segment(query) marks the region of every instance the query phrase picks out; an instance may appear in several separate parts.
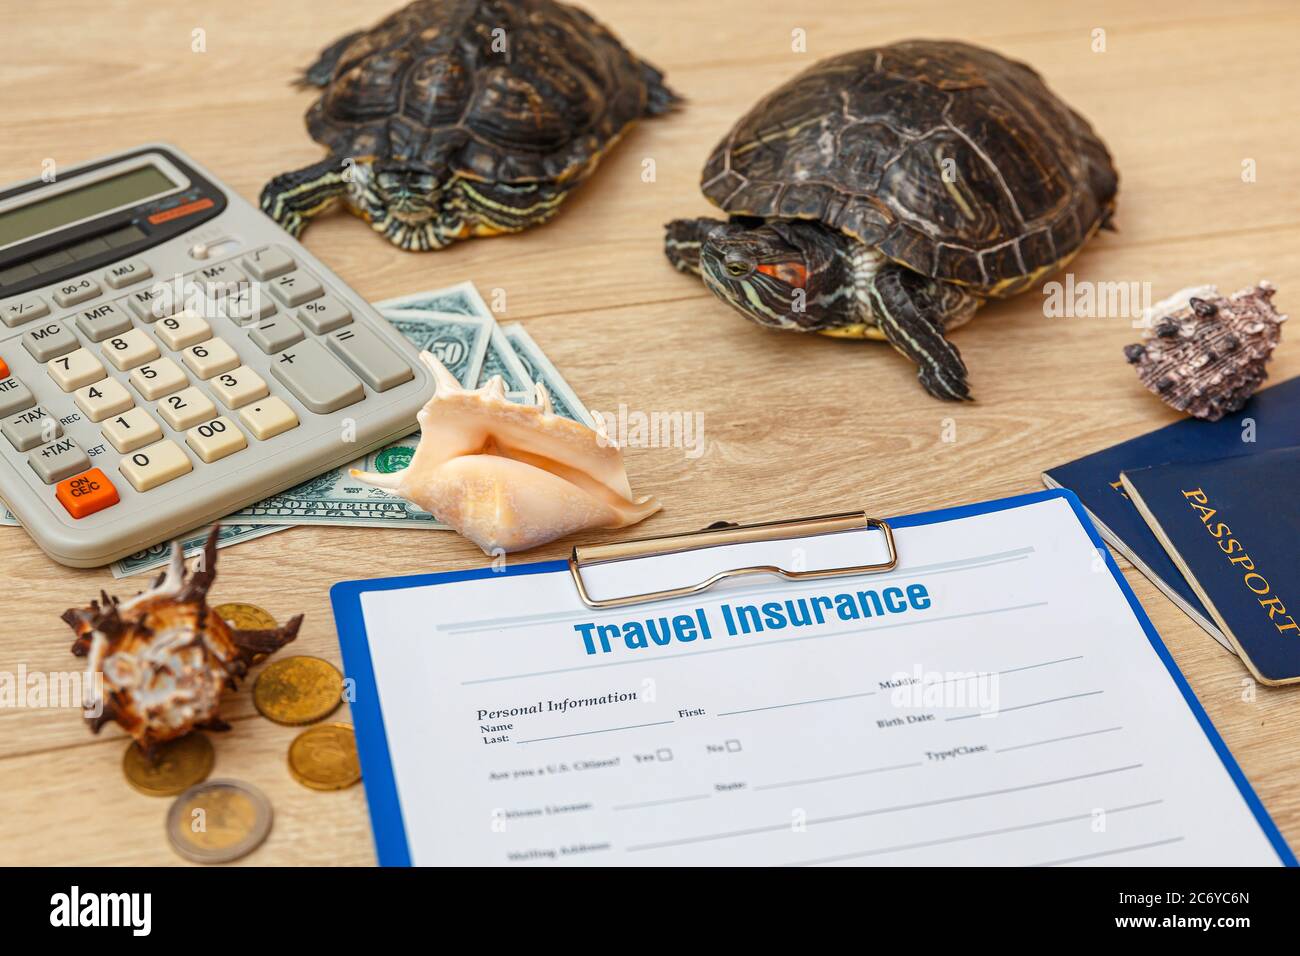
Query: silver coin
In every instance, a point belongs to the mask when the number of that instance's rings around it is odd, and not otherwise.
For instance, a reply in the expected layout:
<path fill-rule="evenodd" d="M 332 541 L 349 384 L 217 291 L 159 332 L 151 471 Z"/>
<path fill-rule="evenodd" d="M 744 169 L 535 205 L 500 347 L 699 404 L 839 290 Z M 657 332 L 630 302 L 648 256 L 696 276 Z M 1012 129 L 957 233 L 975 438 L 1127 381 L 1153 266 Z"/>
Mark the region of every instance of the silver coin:
<path fill-rule="evenodd" d="M 226 863 L 246 856 L 263 843 L 271 829 L 273 813 L 270 802 L 262 792 L 249 784 L 234 780 L 211 780 L 197 784 L 179 795 L 169 809 L 166 824 L 168 838 L 174 850 L 183 857 L 199 863 Z"/>

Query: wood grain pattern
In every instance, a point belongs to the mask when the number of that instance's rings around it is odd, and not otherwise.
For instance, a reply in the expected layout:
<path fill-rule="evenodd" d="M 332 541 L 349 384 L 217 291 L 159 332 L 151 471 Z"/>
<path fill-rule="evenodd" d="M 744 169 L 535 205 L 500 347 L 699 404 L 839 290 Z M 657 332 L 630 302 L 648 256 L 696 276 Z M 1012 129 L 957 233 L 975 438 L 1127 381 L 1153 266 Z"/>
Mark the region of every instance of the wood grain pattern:
<path fill-rule="evenodd" d="M 330 216 L 306 232 L 306 245 L 371 300 L 472 278 L 486 295 L 505 293 L 505 320 L 522 320 L 591 407 L 703 412 L 708 451 L 692 460 L 679 449 L 630 450 L 628 464 L 634 487 L 667 503 L 642 532 L 693 529 L 721 517 L 743 521 L 864 506 L 881 515 L 902 513 L 1037 490 L 1041 470 L 1177 419 L 1141 388 L 1119 351 L 1137 336 L 1127 319 L 1046 319 L 1037 293 L 987 308 L 955 336 L 971 368 L 976 404 L 943 406 L 922 393 L 908 364 L 882 346 L 765 331 L 742 320 L 662 259 L 661 226 L 670 218 L 710 211 L 698 190 L 699 169 L 714 144 L 761 92 L 831 52 L 937 33 L 987 44 L 1030 63 L 1099 129 L 1121 171 L 1117 233 L 1100 236 L 1071 266 L 1079 279 L 1148 283 L 1157 298 L 1185 285 L 1211 281 L 1230 291 L 1266 276 L 1279 286 L 1278 305 L 1294 314 L 1300 299 L 1300 146 L 1293 122 L 1300 11 L 1283 0 L 1064 3 L 822 0 L 797 13 L 787 2 L 589 0 L 587 5 L 690 100 L 684 111 L 637 128 L 549 226 L 519 236 L 465 243 L 435 255 L 402 254 L 347 215 Z M 171 140 L 252 200 L 271 175 L 318 159 L 300 118 L 313 97 L 288 82 L 328 41 L 388 13 L 389 2 L 155 3 L 13 4 L 0 39 L 0 183 L 37 176 L 46 157 L 66 166 L 148 141 Z M 119 770 L 125 740 L 113 727 L 93 738 L 73 711 L 0 708 L 0 863 L 176 863 L 162 831 L 167 802 L 130 791 Z M 279 617 L 307 614 L 295 651 L 340 661 L 327 590 L 338 579 L 476 567 L 482 554 L 455 536 L 391 530 L 301 528 L 223 551 L 213 601 L 252 600 Z M 1255 688 L 1244 669 L 1132 569 L 1125 572 L 1194 689 L 1291 844 L 1300 846 L 1300 691 Z M 258 718 L 245 689 L 228 699 L 232 732 L 215 736 L 218 775 L 245 779 L 263 789 L 276 805 L 275 827 L 253 864 L 364 864 L 374 859 L 362 789 L 322 795 L 293 783 L 284 760 L 295 731 Z M 128 594 L 142 583 L 54 565 L 17 529 L 0 528 L 0 671 L 72 669 L 71 635 L 57 615 L 105 589 Z M 1274 381 L 1300 373 L 1300 354 L 1288 329 L 1271 370 Z M 808 53 L 791 53 L 791 30 L 806 30 Z M 1093 53 L 1091 32 L 1105 29 L 1107 52 Z M 529 558 L 559 558 L 568 543 L 541 549 Z M 206 52 L 191 52 L 195 29 L 205 30 Z M 1242 182 L 1244 160 L 1254 160 L 1258 181 Z M 956 442 L 941 440 L 946 418 L 956 423 Z M 646 158 L 655 160 L 655 181 L 641 180 Z M 68 31 L 95 41 L 69 46 Z"/>

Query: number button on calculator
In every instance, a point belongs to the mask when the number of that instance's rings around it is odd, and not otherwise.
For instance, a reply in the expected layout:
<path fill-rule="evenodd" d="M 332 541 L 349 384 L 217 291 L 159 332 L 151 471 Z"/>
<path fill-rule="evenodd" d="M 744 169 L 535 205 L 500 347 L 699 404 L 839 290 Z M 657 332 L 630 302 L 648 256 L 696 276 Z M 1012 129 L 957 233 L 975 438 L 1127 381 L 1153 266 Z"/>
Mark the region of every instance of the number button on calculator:
<path fill-rule="evenodd" d="M 110 362 L 120 371 L 128 371 L 144 363 L 159 358 L 159 350 L 152 340 L 141 330 L 134 328 L 120 336 L 116 336 L 101 344 L 102 350 Z"/>
<path fill-rule="evenodd" d="M 241 363 L 238 355 L 228 343 L 219 338 L 213 338 L 205 342 L 192 346 L 181 353 L 183 361 L 200 379 L 207 380 L 216 375 L 238 367 Z"/>
<path fill-rule="evenodd" d="M 80 348 L 48 363 L 47 367 L 51 376 L 64 392 L 71 392 L 79 388 L 102 380 L 107 374 L 102 363 L 84 348 Z"/>
<path fill-rule="evenodd" d="M 162 358 L 145 365 L 141 366 L 132 371 L 130 378 L 132 384 L 147 401 L 155 401 L 188 385 L 188 379 L 182 369 L 171 358 Z"/>
<path fill-rule="evenodd" d="M 205 463 L 212 463 L 247 447 L 247 441 L 235 425 L 227 418 L 223 416 L 190 429 L 186 434 L 186 442 Z"/>
<path fill-rule="evenodd" d="M 194 468 L 185 453 L 174 441 L 164 440 L 139 450 L 123 458 L 119 465 L 119 469 L 137 491 L 144 492 L 189 473 Z"/>
<path fill-rule="evenodd" d="M 221 402 L 231 409 L 236 409 L 269 395 L 269 390 L 264 380 L 254 371 L 246 366 L 240 366 L 235 369 L 219 375 L 209 383 Z"/>
<path fill-rule="evenodd" d="M 166 396 L 158 405 L 159 412 L 170 427 L 177 431 L 184 431 L 216 416 L 217 410 L 211 401 L 198 388 L 191 386 L 179 392 Z"/>
<path fill-rule="evenodd" d="M 161 320 L 154 326 L 159 336 L 171 350 L 180 350 L 208 340 L 212 335 L 211 328 L 208 322 L 200 316 L 188 310 L 184 310 L 176 315 Z"/>
<path fill-rule="evenodd" d="M 74 392 L 74 401 L 91 422 L 99 422 L 113 415 L 119 414 L 133 407 L 135 402 L 124 386 L 115 379 L 109 378 L 98 383 L 86 386 Z"/>
<path fill-rule="evenodd" d="M 104 435 L 118 452 L 125 454 L 163 439 L 163 433 L 161 428 L 143 408 L 135 407 L 103 423 L 102 430 Z"/>

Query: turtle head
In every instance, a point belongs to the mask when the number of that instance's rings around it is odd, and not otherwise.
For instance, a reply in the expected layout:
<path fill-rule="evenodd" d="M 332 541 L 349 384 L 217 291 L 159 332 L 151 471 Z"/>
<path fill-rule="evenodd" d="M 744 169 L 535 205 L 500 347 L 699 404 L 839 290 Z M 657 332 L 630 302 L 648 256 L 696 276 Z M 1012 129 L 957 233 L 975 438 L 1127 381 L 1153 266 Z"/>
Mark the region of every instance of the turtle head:
<path fill-rule="evenodd" d="M 420 226 L 434 218 L 438 213 L 442 183 L 440 177 L 431 169 L 421 164 L 397 161 L 399 162 L 375 163 L 373 170 L 373 194 L 388 215 L 410 226 Z"/>
<path fill-rule="evenodd" d="M 718 296 L 753 321 L 771 327 L 811 331 L 844 323 L 837 310 L 849 308 L 844 296 L 836 294 L 853 283 L 846 260 L 839 250 L 846 238 L 818 223 L 793 220 L 769 220 L 753 227 L 733 222 L 716 225 L 701 242 L 699 265 L 705 284 Z"/>

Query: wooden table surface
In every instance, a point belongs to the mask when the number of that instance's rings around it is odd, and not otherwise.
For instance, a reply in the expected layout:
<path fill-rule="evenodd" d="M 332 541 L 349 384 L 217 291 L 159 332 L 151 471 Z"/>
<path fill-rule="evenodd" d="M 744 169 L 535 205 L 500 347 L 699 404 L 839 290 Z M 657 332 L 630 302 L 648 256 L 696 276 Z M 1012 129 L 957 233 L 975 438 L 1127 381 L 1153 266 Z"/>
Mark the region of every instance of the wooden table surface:
<path fill-rule="evenodd" d="M 983 43 L 1030 64 L 1103 135 L 1122 173 L 1116 232 L 1095 239 L 1070 267 L 1079 280 L 1147 283 L 1157 299 L 1182 286 L 1215 282 L 1226 292 L 1268 277 L 1283 310 L 1300 308 L 1300 142 L 1294 125 L 1300 10 L 1284 0 L 1059 3 L 823 0 L 806 7 L 780 2 L 590 0 L 586 5 L 689 99 L 685 110 L 635 128 L 550 225 L 513 237 L 465 242 L 441 253 L 403 254 L 343 213 L 319 221 L 305 233 L 305 245 L 372 301 L 471 279 L 487 297 L 504 292 L 503 321 L 522 321 L 591 408 L 703 412 L 708 451 L 697 459 L 669 448 L 627 451 L 633 489 L 660 496 L 666 507 L 634 534 L 694 529 L 720 517 L 743 521 L 862 507 L 886 516 L 1038 490 L 1042 470 L 1178 419 L 1139 385 L 1120 350 L 1138 337 L 1127 318 L 1045 318 L 1039 291 L 987 308 L 955 336 L 970 368 L 977 402 L 957 407 L 927 398 L 908 363 L 879 343 L 848 343 L 759 329 L 668 266 L 660 250 L 664 221 L 711 211 L 698 189 L 699 171 L 712 146 L 757 96 L 825 55 L 914 36 L 945 36 Z M 253 201 L 269 176 L 319 159 L 301 119 L 313 96 L 289 83 L 326 43 L 389 12 L 388 1 L 158 4 L 96 1 L 11 4 L 0 43 L 0 183 L 37 176 L 48 158 L 64 167 L 149 141 L 170 140 Z M 169 801 L 134 793 L 119 769 L 126 740 L 113 725 L 93 737 L 74 710 L 0 708 L 0 864 L 175 864 L 162 827 Z M 327 591 L 338 580 L 474 567 L 484 562 L 478 549 L 451 534 L 395 530 L 298 528 L 222 551 L 213 600 L 259 603 L 281 620 L 302 611 L 306 622 L 292 651 L 341 661 Z M 1133 569 L 1125 573 L 1206 709 L 1293 847 L 1300 846 L 1300 690 L 1256 689 L 1243 667 Z M 258 717 L 246 687 L 225 701 L 231 732 L 214 735 L 217 776 L 249 780 L 275 803 L 274 831 L 248 862 L 260 864 L 369 864 L 374 856 L 363 789 L 317 794 L 291 780 L 284 756 L 296 732 Z M 79 670 L 60 613 L 106 591 L 126 596 L 145 583 L 53 564 L 18 528 L 0 532 L 0 672 Z M 1287 329 L 1270 373 L 1274 381 L 1300 373 L 1300 331 Z M 529 556 L 547 560 L 568 553 L 564 541 Z M 791 49 L 797 29 L 806 37 L 806 53 Z"/>

